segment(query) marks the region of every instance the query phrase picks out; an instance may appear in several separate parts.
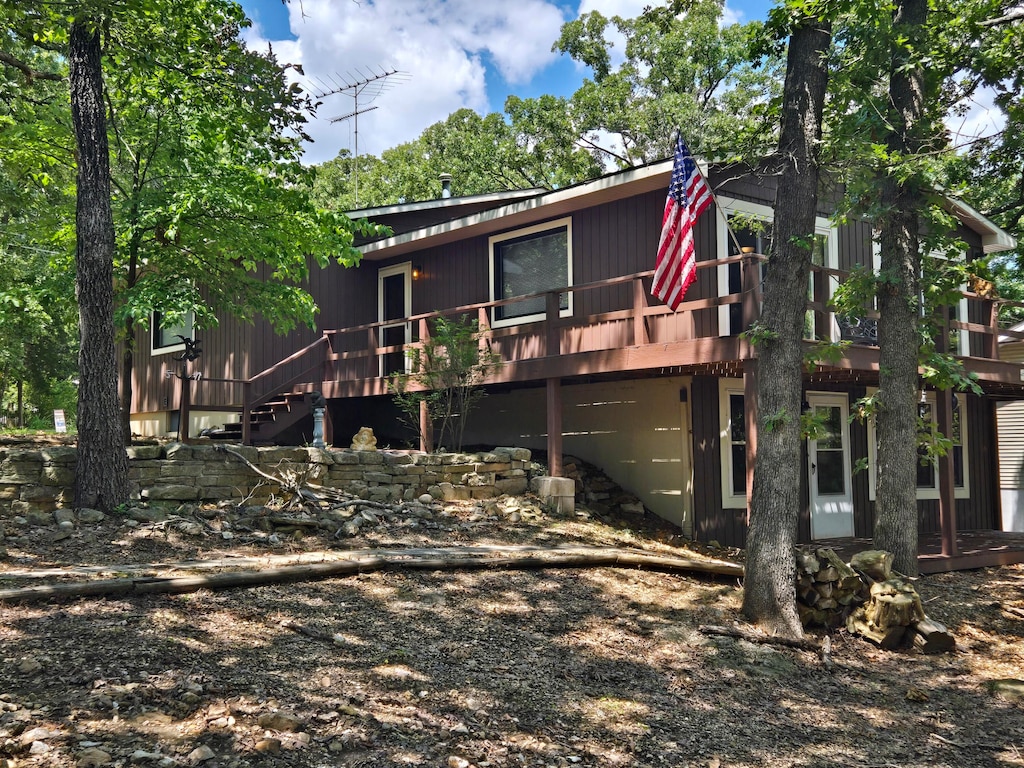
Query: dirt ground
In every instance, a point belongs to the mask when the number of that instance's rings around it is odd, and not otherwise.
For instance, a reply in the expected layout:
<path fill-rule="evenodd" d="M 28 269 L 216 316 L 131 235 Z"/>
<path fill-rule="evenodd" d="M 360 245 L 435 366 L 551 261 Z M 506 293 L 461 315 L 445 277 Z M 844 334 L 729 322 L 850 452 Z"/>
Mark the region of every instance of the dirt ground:
<path fill-rule="evenodd" d="M 930 615 L 956 632 L 957 652 L 937 656 L 883 651 L 842 631 L 832 635 L 832 668 L 816 654 L 701 634 L 700 625 L 738 623 L 741 588 L 737 580 L 615 568 L 463 571 L 392 571 L 242 589 L 0 605 L 0 767 L 33 766 L 427 766 L 700 766 L 706 768 L 813 766 L 906 767 L 1024 766 L 1024 702 L 1009 688 L 994 692 L 995 681 L 1024 677 L 1024 568 L 1005 567 L 920 578 L 916 583 Z M 642 518 L 608 520 L 579 508 L 572 517 L 556 516 L 524 497 L 485 504 L 438 504 L 422 515 L 373 513 L 353 536 L 323 527 L 251 526 L 233 509 L 180 509 L 162 520 L 138 521 L 121 515 L 57 528 L 5 520 L 0 589 L 85 578 L 190 573 L 156 563 L 272 555 L 311 559 L 339 550 L 500 544 L 616 546 L 665 555 L 695 555 L 685 541 Z M 97 566 L 70 575 L 71 566 Z"/>

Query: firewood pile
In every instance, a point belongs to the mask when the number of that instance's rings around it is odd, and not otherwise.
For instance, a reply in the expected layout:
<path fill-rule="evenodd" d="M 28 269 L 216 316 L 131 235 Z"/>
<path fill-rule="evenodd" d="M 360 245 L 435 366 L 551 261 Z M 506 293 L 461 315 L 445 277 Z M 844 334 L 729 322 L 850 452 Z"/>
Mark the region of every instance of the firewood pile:
<path fill-rule="evenodd" d="M 865 637 L 885 649 L 905 648 L 911 642 L 922 653 L 940 653 L 955 649 L 955 639 L 945 626 L 931 619 L 925 614 L 920 597 L 910 581 L 892 572 L 892 554 L 878 550 L 870 550 L 858 553 L 847 564 L 830 548 L 818 548 L 814 550 L 798 549 L 796 557 L 796 588 L 798 613 L 805 628 L 820 627 L 834 629 L 844 626 L 849 632 Z"/>

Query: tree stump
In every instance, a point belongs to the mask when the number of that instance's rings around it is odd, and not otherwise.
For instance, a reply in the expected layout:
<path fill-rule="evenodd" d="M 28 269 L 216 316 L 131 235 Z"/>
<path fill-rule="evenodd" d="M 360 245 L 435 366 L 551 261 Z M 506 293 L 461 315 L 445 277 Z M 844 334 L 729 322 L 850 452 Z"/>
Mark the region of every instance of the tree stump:
<path fill-rule="evenodd" d="M 926 618 L 920 598 L 911 584 L 898 579 L 892 579 L 882 582 L 877 582 L 871 586 L 869 602 L 864 606 L 866 619 L 875 627 L 884 630 L 896 626 L 906 627 Z"/>

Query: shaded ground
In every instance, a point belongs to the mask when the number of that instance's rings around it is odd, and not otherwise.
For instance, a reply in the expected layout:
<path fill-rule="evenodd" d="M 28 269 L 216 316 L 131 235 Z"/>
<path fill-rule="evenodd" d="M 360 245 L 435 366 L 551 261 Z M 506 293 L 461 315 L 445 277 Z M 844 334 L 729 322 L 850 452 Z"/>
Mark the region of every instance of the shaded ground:
<path fill-rule="evenodd" d="M 736 582 L 618 569 L 483 572 L 391 572 L 226 592 L 74 601 L 0 607 L 0 766 L 144 765 L 263 766 L 718 766 L 1024 766 L 1024 704 L 991 693 L 990 680 L 1024 677 L 1024 569 L 1017 566 L 922 578 L 917 584 L 929 613 L 957 633 L 958 652 L 941 656 L 886 652 L 841 632 L 833 636 L 832 671 L 814 654 L 700 634 L 698 625 L 737 621 L 741 590 Z M 508 499 L 492 505 L 438 504 L 421 515 L 376 513 L 350 538 L 327 527 L 268 528 L 245 524 L 232 510 L 187 509 L 156 523 L 112 519 L 61 529 L 6 521 L 6 555 L 0 559 L 0 588 L 34 582 L 11 572 L 91 563 L 116 576 L 118 564 L 345 549 L 483 544 L 612 545 L 665 554 L 693 555 L 663 529 L 639 518 L 607 522 L 589 514 L 556 519 L 527 499 Z"/>

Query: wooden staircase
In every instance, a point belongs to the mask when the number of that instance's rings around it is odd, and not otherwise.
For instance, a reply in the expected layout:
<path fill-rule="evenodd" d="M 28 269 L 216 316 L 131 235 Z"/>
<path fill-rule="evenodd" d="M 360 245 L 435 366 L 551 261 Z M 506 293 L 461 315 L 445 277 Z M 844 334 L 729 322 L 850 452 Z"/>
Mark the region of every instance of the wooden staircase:
<path fill-rule="evenodd" d="M 251 445 L 264 445 L 295 444 L 294 440 L 286 439 L 282 442 L 278 442 L 289 429 L 301 424 L 305 418 L 309 420 L 309 425 L 307 439 L 312 440 L 312 410 L 308 393 L 299 391 L 281 394 L 250 412 Z M 241 421 L 225 423 L 222 430 L 208 436 L 215 439 L 241 442 L 243 434 Z"/>

